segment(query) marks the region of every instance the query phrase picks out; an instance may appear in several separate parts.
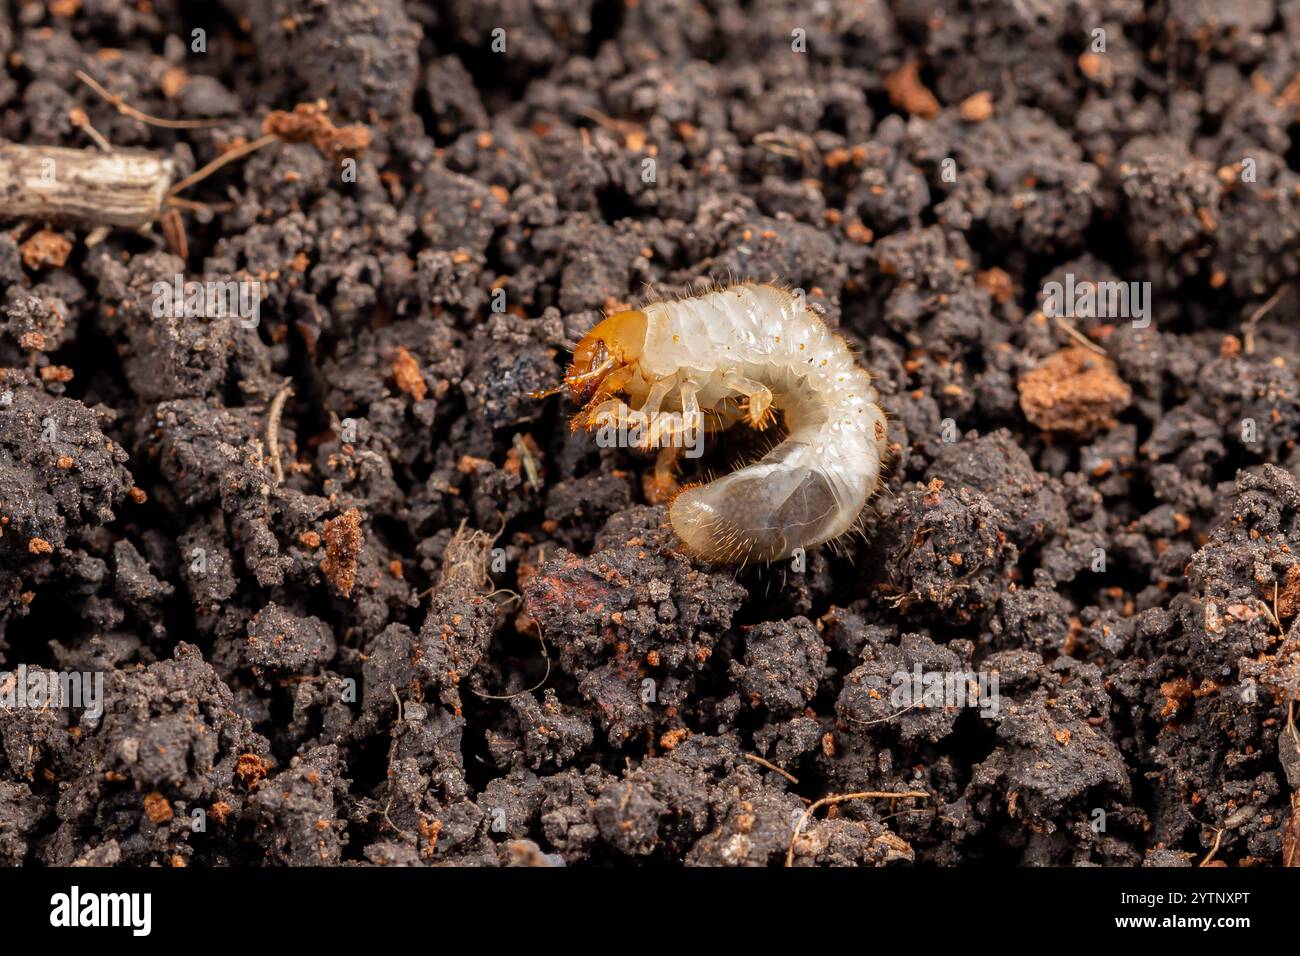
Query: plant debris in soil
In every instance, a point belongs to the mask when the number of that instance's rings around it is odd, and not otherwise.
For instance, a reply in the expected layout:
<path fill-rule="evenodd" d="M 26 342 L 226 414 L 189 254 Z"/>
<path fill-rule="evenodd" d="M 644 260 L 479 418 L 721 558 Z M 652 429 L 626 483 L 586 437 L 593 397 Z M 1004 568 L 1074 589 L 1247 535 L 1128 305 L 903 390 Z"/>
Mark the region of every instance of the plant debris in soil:
<path fill-rule="evenodd" d="M 85 222 L 0 222 L 0 698 L 24 675 L 99 675 L 102 707 L 0 706 L 0 863 L 165 865 L 1262 865 L 1300 861 L 1300 749 L 1292 709 L 1300 669 L 1300 4 L 1293 0 L 927 4 L 901 2 L 424 0 L 0 3 L 0 140 L 41 147 L 146 151 L 170 162 L 180 182 L 225 157 L 154 230 L 91 235 Z M 677 550 L 653 481 L 653 458 L 570 432 L 568 399 L 529 397 L 559 380 L 571 345 L 609 309 L 742 278 L 798 287 L 862 355 L 889 414 L 890 469 L 860 534 L 797 562 L 739 570 L 695 563 Z M 1145 284 L 1148 316 L 1042 309 L 1048 284 Z M 255 286 L 259 313 L 158 308 L 158 288 L 178 281 Z M 898 696 L 913 675 L 938 675 L 949 691 L 932 701 Z M 701 466 L 725 470 L 744 436 L 730 436 Z M 969 687 L 995 689 L 994 706 L 949 698 Z"/>

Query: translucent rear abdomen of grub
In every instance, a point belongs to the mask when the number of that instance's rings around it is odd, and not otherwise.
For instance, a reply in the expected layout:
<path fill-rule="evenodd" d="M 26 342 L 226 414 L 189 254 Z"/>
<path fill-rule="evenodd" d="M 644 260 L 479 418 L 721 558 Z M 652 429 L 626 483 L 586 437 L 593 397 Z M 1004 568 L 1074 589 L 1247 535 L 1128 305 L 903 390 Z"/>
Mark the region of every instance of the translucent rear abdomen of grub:
<path fill-rule="evenodd" d="M 836 485 L 833 473 L 813 461 L 814 449 L 804 442 L 786 440 L 763 459 L 702 486 L 688 488 L 675 498 L 669 512 L 673 528 L 688 550 L 702 559 L 722 563 L 778 560 L 841 535 L 851 527 L 876 480 Z"/>

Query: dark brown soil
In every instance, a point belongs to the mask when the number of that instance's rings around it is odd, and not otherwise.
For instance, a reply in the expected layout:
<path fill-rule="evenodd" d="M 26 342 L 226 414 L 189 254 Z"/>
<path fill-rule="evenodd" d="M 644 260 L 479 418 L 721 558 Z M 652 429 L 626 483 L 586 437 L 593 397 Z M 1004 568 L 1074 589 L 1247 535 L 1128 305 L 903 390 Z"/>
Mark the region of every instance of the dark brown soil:
<path fill-rule="evenodd" d="M 76 111 L 113 145 L 169 155 L 183 177 L 267 129 L 283 138 L 186 190 L 181 225 L 89 243 L 83 224 L 6 221 L 0 229 L 0 668 L 103 672 L 103 718 L 68 709 L 0 708 L 0 862 L 7 864 L 781 864 L 810 802 L 849 792 L 924 792 L 925 797 L 849 799 L 815 810 L 794 845 L 795 864 L 1280 864 L 1300 759 L 1288 714 L 1300 676 L 1300 293 L 1300 0 L 972 0 L 944 5 L 886 0 L 475 0 L 225 0 L 221 3 L 0 0 L 0 139 L 93 148 Z M 653 461 L 570 432 L 568 400 L 529 397 L 559 380 L 569 348 L 607 309 L 703 281 L 747 278 L 798 286 L 860 350 L 889 410 L 893 464 L 860 536 L 808 556 L 806 567 L 710 568 L 682 556 L 646 484 Z M 261 281 L 260 320 L 156 317 L 154 283 L 185 279 Z M 1122 316 L 1045 318 L 1043 288 L 1066 279 L 1150 283 L 1150 324 Z M 895 706 L 894 683 L 915 671 L 997 675 L 999 707 Z M 218 118 L 212 129 L 167 129 L 120 113 L 74 75 L 79 68 L 140 112 L 169 119 Z"/>

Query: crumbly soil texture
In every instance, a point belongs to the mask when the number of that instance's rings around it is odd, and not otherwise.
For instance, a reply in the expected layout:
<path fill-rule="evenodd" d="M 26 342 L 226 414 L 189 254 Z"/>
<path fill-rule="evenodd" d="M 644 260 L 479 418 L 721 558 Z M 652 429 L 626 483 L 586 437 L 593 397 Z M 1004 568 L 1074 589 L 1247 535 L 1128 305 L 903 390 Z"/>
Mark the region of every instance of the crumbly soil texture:
<path fill-rule="evenodd" d="M 1300 669 L 1300 0 L 963 0 L 938 7 L 909 0 L 366 0 L 223 0 L 219 3 L 0 0 L 0 139 L 31 145 L 149 150 L 174 161 L 178 180 L 270 132 L 273 140 L 185 188 L 144 233 L 14 219 L 0 223 L 0 688 L 0 859 L 9 865 L 784 865 L 1280 865 L 1296 858 L 1300 739 L 1291 714 Z M 561 378 L 571 346 L 605 311 L 740 279 L 797 287 L 861 355 L 889 415 L 890 465 L 857 535 L 795 561 L 740 569 L 704 565 L 677 550 L 650 458 L 570 430 L 570 397 L 532 398 Z M 159 307 L 175 278 L 258 286 L 258 314 Z M 75 673 L 102 681 L 102 707 L 39 706 L 28 692 L 44 678 Z M 688 482 L 752 453 L 741 435 L 686 468 Z M 1058 319 L 1042 308 L 1053 283 L 1081 293 Z"/>

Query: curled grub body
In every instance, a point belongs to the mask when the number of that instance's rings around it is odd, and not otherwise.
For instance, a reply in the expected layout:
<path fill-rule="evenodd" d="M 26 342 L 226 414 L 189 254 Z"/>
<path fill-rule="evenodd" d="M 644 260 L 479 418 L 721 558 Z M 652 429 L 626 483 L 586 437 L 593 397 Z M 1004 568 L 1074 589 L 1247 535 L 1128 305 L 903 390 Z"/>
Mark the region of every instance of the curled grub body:
<path fill-rule="evenodd" d="M 771 426 L 780 412 L 786 436 L 760 459 L 710 482 L 681 490 L 669 506 L 672 526 L 688 552 L 714 562 L 772 561 L 836 538 L 851 530 L 878 484 L 886 443 L 886 422 L 870 378 L 841 338 L 789 291 L 767 284 L 743 284 L 684 299 L 659 302 L 605 318 L 578 345 L 566 383 L 584 407 L 573 425 L 593 429 L 608 421 L 650 421 L 643 445 L 672 446 L 671 430 L 699 420 L 710 433 L 743 421 L 758 430 Z"/>

